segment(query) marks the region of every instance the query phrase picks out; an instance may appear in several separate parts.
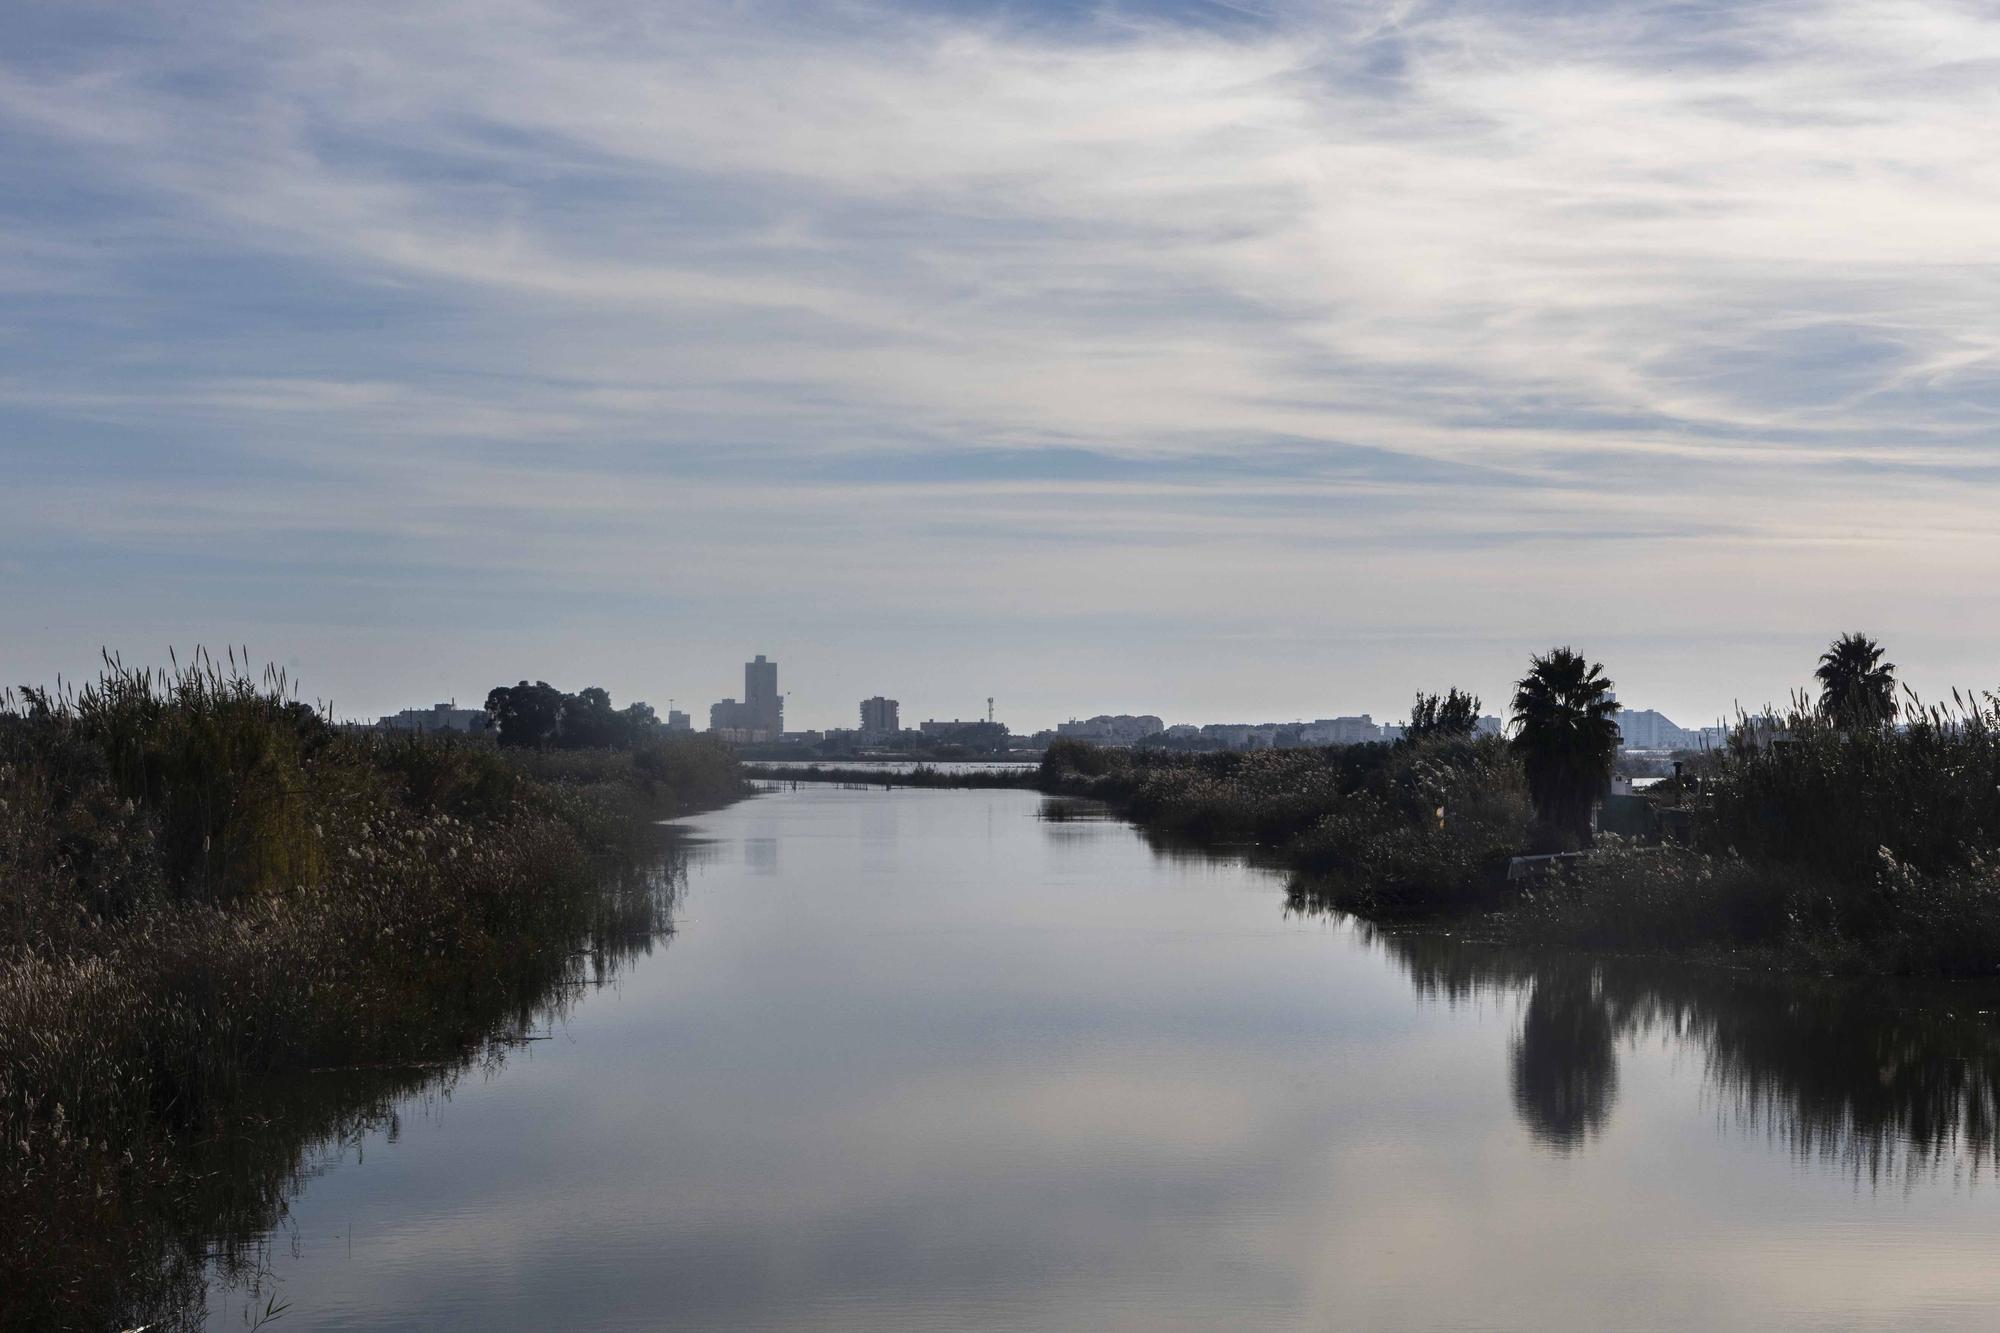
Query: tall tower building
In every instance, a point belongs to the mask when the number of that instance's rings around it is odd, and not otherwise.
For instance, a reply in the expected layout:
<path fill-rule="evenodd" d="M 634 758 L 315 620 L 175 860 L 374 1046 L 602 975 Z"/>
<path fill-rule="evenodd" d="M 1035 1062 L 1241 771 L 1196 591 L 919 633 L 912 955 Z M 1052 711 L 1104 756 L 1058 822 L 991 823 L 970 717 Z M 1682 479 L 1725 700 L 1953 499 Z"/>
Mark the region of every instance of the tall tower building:
<path fill-rule="evenodd" d="M 898 701 L 880 696 L 876 696 L 862 701 L 860 705 L 860 729 L 864 734 L 874 736 L 891 735 L 900 730 Z"/>
<path fill-rule="evenodd" d="M 783 700 L 778 691 L 776 663 L 759 654 L 754 660 L 745 664 L 745 684 L 744 703 L 750 728 L 767 731 L 774 740 L 783 730 Z"/>

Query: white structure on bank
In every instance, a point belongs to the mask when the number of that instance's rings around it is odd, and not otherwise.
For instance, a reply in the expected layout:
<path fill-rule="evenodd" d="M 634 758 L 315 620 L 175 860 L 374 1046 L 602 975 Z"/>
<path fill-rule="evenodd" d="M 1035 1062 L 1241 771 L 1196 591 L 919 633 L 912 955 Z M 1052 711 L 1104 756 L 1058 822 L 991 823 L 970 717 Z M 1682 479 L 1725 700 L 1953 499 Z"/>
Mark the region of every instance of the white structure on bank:
<path fill-rule="evenodd" d="M 426 709 L 404 709 L 393 715 L 382 716 L 377 725 L 379 729 L 418 732 L 472 732 L 484 729 L 487 723 L 485 711 L 478 709 L 459 709 L 454 703 L 437 703 Z"/>
<path fill-rule="evenodd" d="M 1727 743 L 1727 728 L 1713 727 L 1692 729 L 1680 727 L 1655 709 L 1634 710 L 1621 708 L 1614 716 L 1620 730 L 1620 747 L 1629 749 L 1662 750 L 1717 748 Z"/>
<path fill-rule="evenodd" d="M 1099 715 L 1086 720 L 1071 720 L 1057 725 L 1056 732 L 1061 737 L 1114 745 L 1129 745 L 1166 730 L 1163 719 L 1152 715 Z"/>

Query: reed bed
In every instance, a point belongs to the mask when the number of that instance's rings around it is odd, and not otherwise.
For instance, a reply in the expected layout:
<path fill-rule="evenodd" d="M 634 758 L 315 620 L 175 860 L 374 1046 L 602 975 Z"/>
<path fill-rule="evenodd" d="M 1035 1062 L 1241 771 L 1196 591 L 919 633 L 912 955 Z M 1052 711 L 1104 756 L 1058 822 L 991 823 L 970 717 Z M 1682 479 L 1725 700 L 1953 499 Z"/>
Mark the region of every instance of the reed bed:
<path fill-rule="evenodd" d="M 1955 695 L 1951 705 L 1927 705 L 1907 695 L 1898 726 L 1841 727 L 1800 698 L 1788 712 L 1741 718 L 1731 749 L 1699 766 L 1700 789 L 1688 793 L 1691 844 L 1657 849 L 1612 848 L 1531 894 L 1506 924 L 1515 939 L 1606 947 L 1761 951 L 1771 962 L 1806 970 L 1967 977 L 2000 975 L 2000 713 L 1993 698 Z"/>
<path fill-rule="evenodd" d="M 425 1067 L 464 1059 L 497 1030 L 522 1021 L 578 963 L 652 907 L 615 886 L 652 819 L 731 798 L 742 789 L 727 751 L 699 740 L 667 741 L 636 753 L 517 756 L 461 740 L 345 735 L 293 697 L 281 672 L 254 678 L 234 655 L 161 672 L 128 669 L 110 658 L 100 679 L 78 689 L 11 696 L 0 711 L 0 1143 L 0 1325 L 10 1328 L 117 1327 L 159 1315 L 145 1273 L 120 1246 L 146 1243 L 135 1201 L 201 1192 L 196 1150 L 243 1134 L 254 1092 L 276 1076 L 326 1069 Z"/>
<path fill-rule="evenodd" d="M 1899 725 L 1844 729 L 1802 700 L 1786 713 L 1741 718 L 1733 747 L 1698 764 L 1678 797 L 1687 813 L 1685 841 L 1644 847 L 1601 837 L 1594 852 L 1521 889 L 1505 883 L 1506 863 L 1532 844 L 1531 818 L 1521 766 L 1507 743 L 1496 738 L 1190 756 L 1059 743 L 1049 750 L 1037 782 L 1053 795 L 1098 797 L 1156 835 L 1197 845 L 1257 847 L 1294 873 L 1293 899 L 1301 908 L 1337 908 L 1380 919 L 1467 918 L 1480 933 L 1524 945 L 1715 954 L 1795 970 L 1956 977 L 2000 976 L 2000 702 L 1960 695 L 1945 707 L 1907 699 Z"/>
<path fill-rule="evenodd" d="M 1257 846 L 1298 875 L 1297 891 L 1321 903 L 1380 916 L 1426 915 L 1490 904 L 1500 890 L 1508 858 L 1528 839 L 1531 817 L 1525 780 L 1503 741 L 1441 738 L 1414 743 L 1203 754 L 1115 750 L 1062 741 L 1050 747 L 1037 778 L 1041 789 L 1054 795 L 1103 799 L 1154 834 L 1199 846 Z"/>

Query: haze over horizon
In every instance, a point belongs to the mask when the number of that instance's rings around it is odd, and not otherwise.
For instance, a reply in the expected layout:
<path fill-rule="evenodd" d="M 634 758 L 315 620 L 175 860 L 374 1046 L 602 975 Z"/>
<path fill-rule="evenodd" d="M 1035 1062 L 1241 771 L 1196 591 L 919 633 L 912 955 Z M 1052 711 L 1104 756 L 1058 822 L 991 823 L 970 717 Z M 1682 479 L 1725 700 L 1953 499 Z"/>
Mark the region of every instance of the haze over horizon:
<path fill-rule="evenodd" d="M 245 643 L 347 715 L 375 715 L 530 677 L 704 713 L 759 651 L 779 661 L 792 726 L 850 725 L 864 695 L 899 697 L 906 721 L 997 711 L 1020 731 L 1098 712 L 1154 712 L 1172 722 L 1405 713 L 1413 690 L 1470 687 L 1497 713 L 1530 653 L 1566 642 L 1604 663 L 1622 699 L 1696 727 L 1732 707 L 1783 700 L 1838 631 L 1869 631 L 1923 694 L 1998 687 L 2000 319 L 1999 13 L 1939 2 L 1756 4 L 978 4 L 509 4 L 15 5 L 0 62 L 0 589 L 0 681 L 88 675 L 101 645 L 154 662 L 172 645 Z"/>

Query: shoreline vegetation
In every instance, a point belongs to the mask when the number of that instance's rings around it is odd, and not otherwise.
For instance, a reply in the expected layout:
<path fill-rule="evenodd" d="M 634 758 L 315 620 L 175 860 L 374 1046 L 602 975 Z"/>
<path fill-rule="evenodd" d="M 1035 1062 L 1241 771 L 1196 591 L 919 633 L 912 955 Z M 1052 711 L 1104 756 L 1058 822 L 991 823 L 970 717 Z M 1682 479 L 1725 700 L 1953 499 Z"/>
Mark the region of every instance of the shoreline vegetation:
<path fill-rule="evenodd" d="M 311 1146 L 377 1122 L 398 1097 L 494 1057 L 563 995 L 671 929 L 668 818 L 732 801 L 747 791 L 732 753 L 705 737 L 654 736 L 619 748 L 538 749 L 442 736 L 349 734 L 290 697 L 280 672 L 254 681 L 234 656 L 157 674 L 108 663 L 99 681 L 60 696 L 30 690 L 0 706 L 0 1143 L 0 1279 L 8 1328 L 172 1327 L 199 1324 L 206 1263 L 228 1275 L 253 1261 L 240 1248 L 271 1228 Z M 214 1252 L 187 1237 L 222 1237 Z"/>
<path fill-rule="evenodd" d="M 1096 800 L 1163 842 L 1205 849 L 1244 848 L 1290 875 L 1290 902 L 1301 911 L 1337 910 L 1384 924 L 1429 924 L 1505 945 L 1672 955 L 1823 974 L 1983 978 L 2000 977 L 2000 696 L 1955 694 L 1950 705 L 1927 705 L 1899 688 L 1878 644 L 1855 633 L 1836 639 L 1815 670 L 1820 697 L 1797 696 L 1786 710 L 1741 716 L 1726 748 L 1687 755 L 1678 773 L 1641 796 L 1618 797 L 1641 830 L 1626 838 L 1595 831 L 1591 811 L 1609 788 L 1618 741 L 1611 683 L 1599 666 L 1564 648 L 1536 658 L 1515 691 L 1513 736 L 1474 736 L 1480 700 L 1462 692 L 1418 696 L 1404 740 L 1337 747 L 1195 753 L 1056 740 L 1035 770 L 961 774 L 922 766 L 906 774 L 831 766 L 745 770 L 763 780 L 924 787 L 1030 787 L 1049 797 Z"/>
<path fill-rule="evenodd" d="M 1057 742 L 1046 755 L 1036 785 L 1050 796 L 1098 799 L 1154 836 L 1199 847 L 1250 846 L 1291 874 L 1290 901 L 1301 910 L 1339 910 L 1381 923 L 1446 925 L 1469 937 L 1522 946 L 1670 954 L 1828 974 L 1985 978 L 2000 975 L 2000 700 L 1957 697 L 1949 708 L 1905 700 L 1897 726 L 1881 711 L 1859 721 L 1797 699 L 1789 712 L 1742 718 L 1728 749 L 1691 758 L 1644 801 L 1670 836 L 1574 836 L 1574 783 L 1557 824 L 1543 816 L 1520 739 L 1442 735 L 1332 749 L 1180 755 Z M 1508 874 L 1517 856 L 1562 851 L 1522 877 Z"/>

